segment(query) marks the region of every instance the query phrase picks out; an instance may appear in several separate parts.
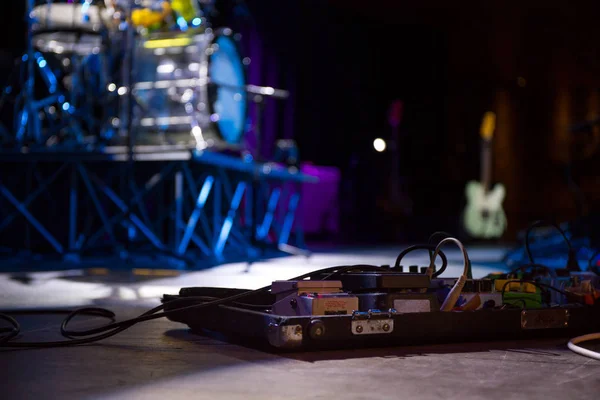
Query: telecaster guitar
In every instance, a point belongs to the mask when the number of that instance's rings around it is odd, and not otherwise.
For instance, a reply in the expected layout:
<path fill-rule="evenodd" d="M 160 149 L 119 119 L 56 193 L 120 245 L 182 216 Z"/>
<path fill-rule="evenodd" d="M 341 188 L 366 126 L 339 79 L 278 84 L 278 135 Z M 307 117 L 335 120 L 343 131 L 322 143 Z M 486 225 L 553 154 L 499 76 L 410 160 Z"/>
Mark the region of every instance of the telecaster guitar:
<path fill-rule="evenodd" d="M 491 112 L 487 112 L 484 116 L 481 127 L 480 133 L 482 140 L 482 159 L 481 182 L 471 181 L 467 183 L 465 192 L 467 203 L 463 216 L 463 225 L 466 231 L 471 237 L 481 239 L 493 239 L 501 237 L 507 227 L 507 219 L 503 208 L 503 204 L 506 192 L 504 185 L 497 183 L 490 191 L 489 186 L 491 175 L 491 144 L 495 127 L 495 114 Z"/>

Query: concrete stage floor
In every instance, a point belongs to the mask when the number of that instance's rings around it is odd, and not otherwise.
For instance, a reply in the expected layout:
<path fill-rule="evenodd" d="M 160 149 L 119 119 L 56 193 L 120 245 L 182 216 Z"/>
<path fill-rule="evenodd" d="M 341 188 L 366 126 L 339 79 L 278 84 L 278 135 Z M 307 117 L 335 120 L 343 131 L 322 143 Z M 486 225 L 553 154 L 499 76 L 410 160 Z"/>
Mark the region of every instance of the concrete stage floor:
<path fill-rule="evenodd" d="M 0 349 L 0 392 L 5 399 L 38 398 L 209 399 L 363 399 L 367 398 L 446 399 L 597 399 L 600 392 L 600 362 L 574 354 L 566 348 L 566 339 L 420 346 L 285 354 L 279 355 L 231 344 L 191 333 L 186 326 L 163 319 L 142 323 L 104 341 L 79 347 L 22 350 Z M 50 272 L 0 274 L 0 309 L 67 308 L 96 305 L 115 310 L 119 319 L 131 318 L 156 305 L 163 293 L 176 294 L 182 286 L 210 286 L 256 288 L 270 284 L 272 280 L 291 278 L 313 270 L 335 265 L 360 264 L 393 264 L 398 250 L 386 248 L 359 249 L 344 249 L 318 252 L 307 258 L 297 256 L 272 259 L 250 265 L 243 263 L 230 264 L 193 272 L 165 271 L 163 277 L 140 269 L 136 274 L 123 270 L 114 271 L 69 269 Z M 64 316 L 42 315 L 18 316 L 22 326 L 22 340 L 58 340 L 60 324 Z M 506 248 L 473 247 L 469 249 L 475 278 L 504 268 L 500 262 Z M 457 276 L 462 269 L 460 254 L 449 247 L 450 266 L 444 276 Z M 425 253 L 415 253 L 402 264 L 426 264 Z M 90 323 L 83 319 L 74 325 Z"/>

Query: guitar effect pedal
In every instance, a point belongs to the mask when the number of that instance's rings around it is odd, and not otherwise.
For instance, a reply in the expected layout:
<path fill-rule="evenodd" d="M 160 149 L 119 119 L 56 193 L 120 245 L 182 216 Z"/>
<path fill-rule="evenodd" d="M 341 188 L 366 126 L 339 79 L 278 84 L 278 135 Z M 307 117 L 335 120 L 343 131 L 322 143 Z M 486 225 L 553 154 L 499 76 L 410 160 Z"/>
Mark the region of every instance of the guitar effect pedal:
<path fill-rule="evenodd" d="M 276 281 L 272 283 L 271 290 L 275 297 L 275 302 L 272 309 L 274 314 L 290 316 L 323 315 L 341 315 L 352 314 L 352 312 L 359 309 L 359 301 L 357 297 L 346 292 L 342 291 L 342 282 L 338 281 Z"/>

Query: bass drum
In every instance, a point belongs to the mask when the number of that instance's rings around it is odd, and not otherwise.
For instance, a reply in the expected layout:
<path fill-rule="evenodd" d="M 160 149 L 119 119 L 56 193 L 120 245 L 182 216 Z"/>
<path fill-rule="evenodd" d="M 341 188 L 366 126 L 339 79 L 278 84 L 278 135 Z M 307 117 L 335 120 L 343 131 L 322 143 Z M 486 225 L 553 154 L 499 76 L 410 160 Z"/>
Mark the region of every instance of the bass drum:
<path fill-rule="evenodd" d="M 136 47 L 133 92 L 139 111 L 134 116 L 135 141 L 137 145 L 152 144 L 163 144 L 182 145 L 199 149 L 215 146 L 234 148 L 241 146 L 246 126 L 247 110 L 246 75 L 245 66 L 232 31 L 227 28 L 214 32 L 209 28 L 202 33 L 193 35 L 185 34 L 159 34 L 147 39 L 141 39 Z"/>

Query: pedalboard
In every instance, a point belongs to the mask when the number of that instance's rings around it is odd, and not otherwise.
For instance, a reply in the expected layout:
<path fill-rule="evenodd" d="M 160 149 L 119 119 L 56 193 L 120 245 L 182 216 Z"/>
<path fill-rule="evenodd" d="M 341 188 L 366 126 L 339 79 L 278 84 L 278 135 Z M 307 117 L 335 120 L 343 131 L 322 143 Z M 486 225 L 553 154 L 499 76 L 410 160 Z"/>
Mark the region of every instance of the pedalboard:
<path fill-rule="evenodd" d="M 183 288 L 178 296 L 164 295 L 163 300 L 169 319 L 187 324 L 192 330 L 206 334 L 215 333 L 229 335 L 234 340 L 244 339 L 268 344 L 271 349 L 288 350 L 313 350 L 365 346 L 398 345 L 481 340 L 498 340 L 574 336 L 600 330 L 600 299 L 592 297 L 590 304 L 582 301 L 552 304 L 536 282 L 514 282 L 513 277 L 500 275 L 477 279 L 429 277 L 426 267 L 412 268 L 405 272 L 396 268 L 381 268 L 373 266 L 337 267 L 317 272 L 308 279 L 274 281 L 267 291 L 248 291 L 242 303 L 233 302 L 195 310 L 188 308 L 177 312 L 178 307 L 193 305 L 197 298 L 217 295 L 221 298 L 244 295 L 244 289 Z M 582 276 L 556 277 L 551 279 L 569 279 L 569 285 L 581 289 L 593 285 L 595 277 Z M 455 288 L 463 284 L 458 299 L 450 310 L 441 311 L 441 306 Z"/>
<path fill-rule="evenodd" d="M 350 348 L 390 346 L 494 340 L 509 340 L 556 337 L 565 338 L 600 331 L 600 306 L 565 305 L 553 308 L 524 310 L 515 308 L 480 309 L 467 312 L 428 312 L 400 313 L 395 310 L 379 310 L 357 311 L 343 315 L 306 315 L 290 316 L 274 314 L 269 310 L 261 311 L 247 305 L 223 305 L 195 310 L 174 311 L 176 309 L 194 304 L 193 297 L 186 303 L 186 296 L 178 295 L 165 295 L 162 300 L 170 320 L 185 324 L 196 333 L 220 338 L 248 346 L 270 351 L 306 351 Z M 200 296 L 215 292 L 215 288 L 186 288 L 185 293 Z M 273 295 L 266 293 L 260 293 L 248 298 L 244 302 L 261 304 Z M 242 289 L 230 289 L 230 295 L 238 295 Z M 224 289 L 219 288 L 220 293 L 226 293 Z"/>

